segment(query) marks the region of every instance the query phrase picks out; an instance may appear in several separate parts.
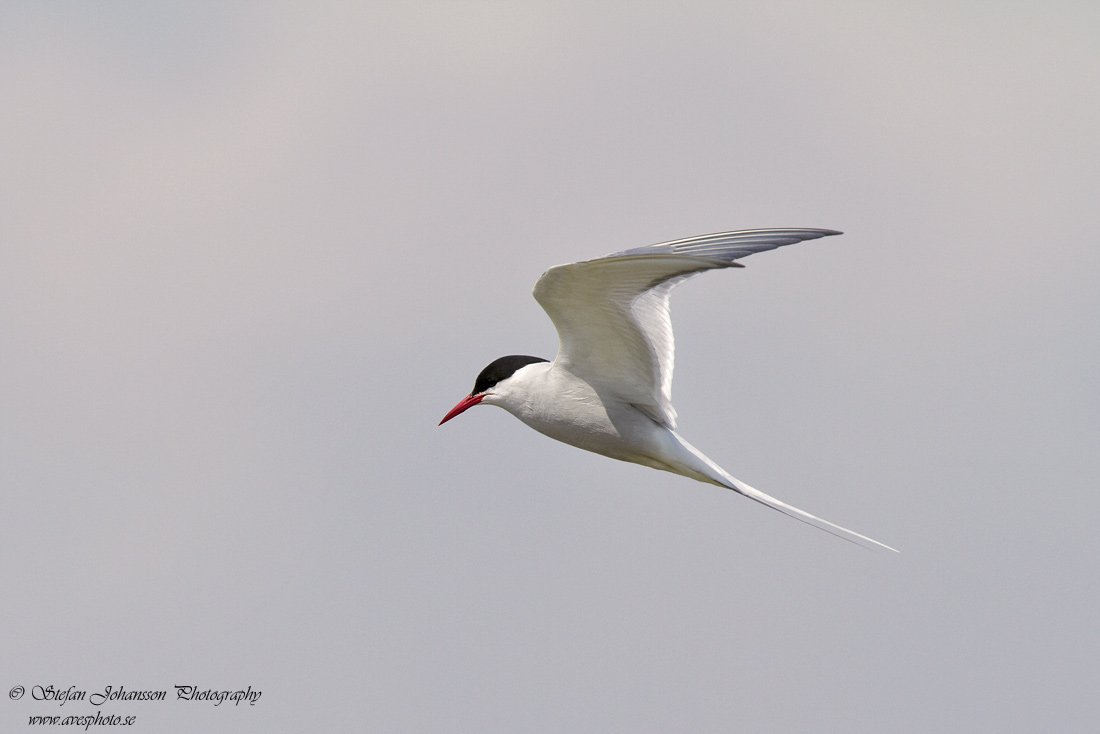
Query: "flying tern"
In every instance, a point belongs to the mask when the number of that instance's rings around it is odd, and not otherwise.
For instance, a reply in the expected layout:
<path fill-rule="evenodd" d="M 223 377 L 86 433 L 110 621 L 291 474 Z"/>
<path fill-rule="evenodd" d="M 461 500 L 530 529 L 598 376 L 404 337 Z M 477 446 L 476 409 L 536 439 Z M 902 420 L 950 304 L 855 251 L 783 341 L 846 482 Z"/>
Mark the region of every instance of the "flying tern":
<path fill-rule="evenodd" d="M 440 425 L 478 404 L 500 406 L 540 433 L 565 443 L 619 460 L 641 464 L 733 490 L 757 502 L 860 545 L 895 549 L 786 504 L 735 478 L 678 435 L 671 397 L 674 345 L 669 305 L 672 289 L 696 275 L 711 269 L 745 267 L 736 261 L 749 255 L 804 241 L 842 233 L 825 229 L 756 229 L 704 235 L 632 249 L 599 258 L 550 268 L 537 280 L 532 294 L 553 321 L 559 336 L 559 350 L 553 362 L 539 357 L 512 354 L 493 361 L 478 375 L 473 390 L 444 417 Z"/>

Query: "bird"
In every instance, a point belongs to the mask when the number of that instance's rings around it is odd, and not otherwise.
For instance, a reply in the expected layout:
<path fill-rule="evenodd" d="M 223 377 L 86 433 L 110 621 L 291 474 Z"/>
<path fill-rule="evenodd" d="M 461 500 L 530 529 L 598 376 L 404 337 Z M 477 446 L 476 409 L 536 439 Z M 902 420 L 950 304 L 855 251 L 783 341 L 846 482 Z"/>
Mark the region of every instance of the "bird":
<path fill-rule="evenodd" d="M 745 267 L 737 261 L 749 255 L 842 233 L 827 229 L 792 228 L 740 230 L 698 236 L 630 249 L 590 260 L 550 267 L 536 282 L 532 294 L 553 322 L 559 338 L 559 349 L 554 361 L 527 355 L 510 355 L 494 360 L 478 374 L 472 391 L 442 418 L 440 426 L 476 405 L 497 405 L 545 436 L 604 456 L 673 473 L 727 489 L 856 544 L 898 552 L 894 548 L 793 507 L 735 478 L 680 436 L 671 396 L 675 343 L 669 310 L 672 289 L 701 273 L 711 270 Z"/>

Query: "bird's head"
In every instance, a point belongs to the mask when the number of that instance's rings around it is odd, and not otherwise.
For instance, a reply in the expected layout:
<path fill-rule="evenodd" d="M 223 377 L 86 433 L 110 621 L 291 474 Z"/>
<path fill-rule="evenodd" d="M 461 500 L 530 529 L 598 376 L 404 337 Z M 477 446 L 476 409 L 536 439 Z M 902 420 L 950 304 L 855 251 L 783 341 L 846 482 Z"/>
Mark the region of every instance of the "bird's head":
<path fill-rule="evenodd" d="M 507 392 L 511 378 L 522 368 L 530 364 L 549 361 L 543 358 L 523 355 L 509 355 L 495 360 L 483 369 L 476 379 L 472 392 L 455 406 L 442 420 L 439 426 L 485 400 L 489 404 L 495 404 L 497 398 Z"/>

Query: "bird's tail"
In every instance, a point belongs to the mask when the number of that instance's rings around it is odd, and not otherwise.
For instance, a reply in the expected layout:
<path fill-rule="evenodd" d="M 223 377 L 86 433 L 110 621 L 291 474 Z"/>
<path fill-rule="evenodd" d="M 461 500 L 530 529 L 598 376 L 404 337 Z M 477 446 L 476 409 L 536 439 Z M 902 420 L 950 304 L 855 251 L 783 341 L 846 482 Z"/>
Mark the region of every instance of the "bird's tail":
<path fill-rule="evenodd" d="M 730 489 L 748 498 L 852 543 L 866 547 L 878 547 L 898 553 L 894 548 L 825 520 L 787 504 L 736 479 L 674 432 L 670 432 L 695 461 L 684 462 L 687 475 Z"/>

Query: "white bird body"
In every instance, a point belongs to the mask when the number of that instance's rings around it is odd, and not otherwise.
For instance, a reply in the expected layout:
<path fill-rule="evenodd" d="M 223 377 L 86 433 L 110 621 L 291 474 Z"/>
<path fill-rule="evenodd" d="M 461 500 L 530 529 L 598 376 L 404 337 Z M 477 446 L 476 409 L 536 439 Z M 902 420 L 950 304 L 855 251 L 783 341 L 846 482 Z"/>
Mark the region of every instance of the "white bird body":
<path fill-rule="evenodd" d="M 645 465 L 727 488 L 850 541 L 894 549 L 781 502 L 736 479 L 679 436 L 671 396 L 674 348 L 668 297 L 675 286 L 705 270 L 742 266 L 733 261 L 748 254 L 834 234 L 832 230 L 788 229 L 720 233 L 644 247 L 593 260 L 550 268 L 537 282 L 533 294 L 551 318 L 559 334 L 559 352 L 554 361 L 515 355 L 498 359 L 481 371 L 472 393 L 455 407 L 440 424 L 479 403 L 502 407 L 535 430 L 557 440 L 611 458 Z"/>
<path fill-rule="evenodd" d="M 502 389 L 486 397 L 483 402 L 503 408 L 537 431 L 562 442 L 612 458 L 667 470 L 673 470 L 665 459 L 667 438 L 671 433 L 634 407 L 605 394 L 601 396 L 591 384 L 571 373 L 559 364 L 541 362 L 528 365 L 518 370 L 502 385 Z"/>

